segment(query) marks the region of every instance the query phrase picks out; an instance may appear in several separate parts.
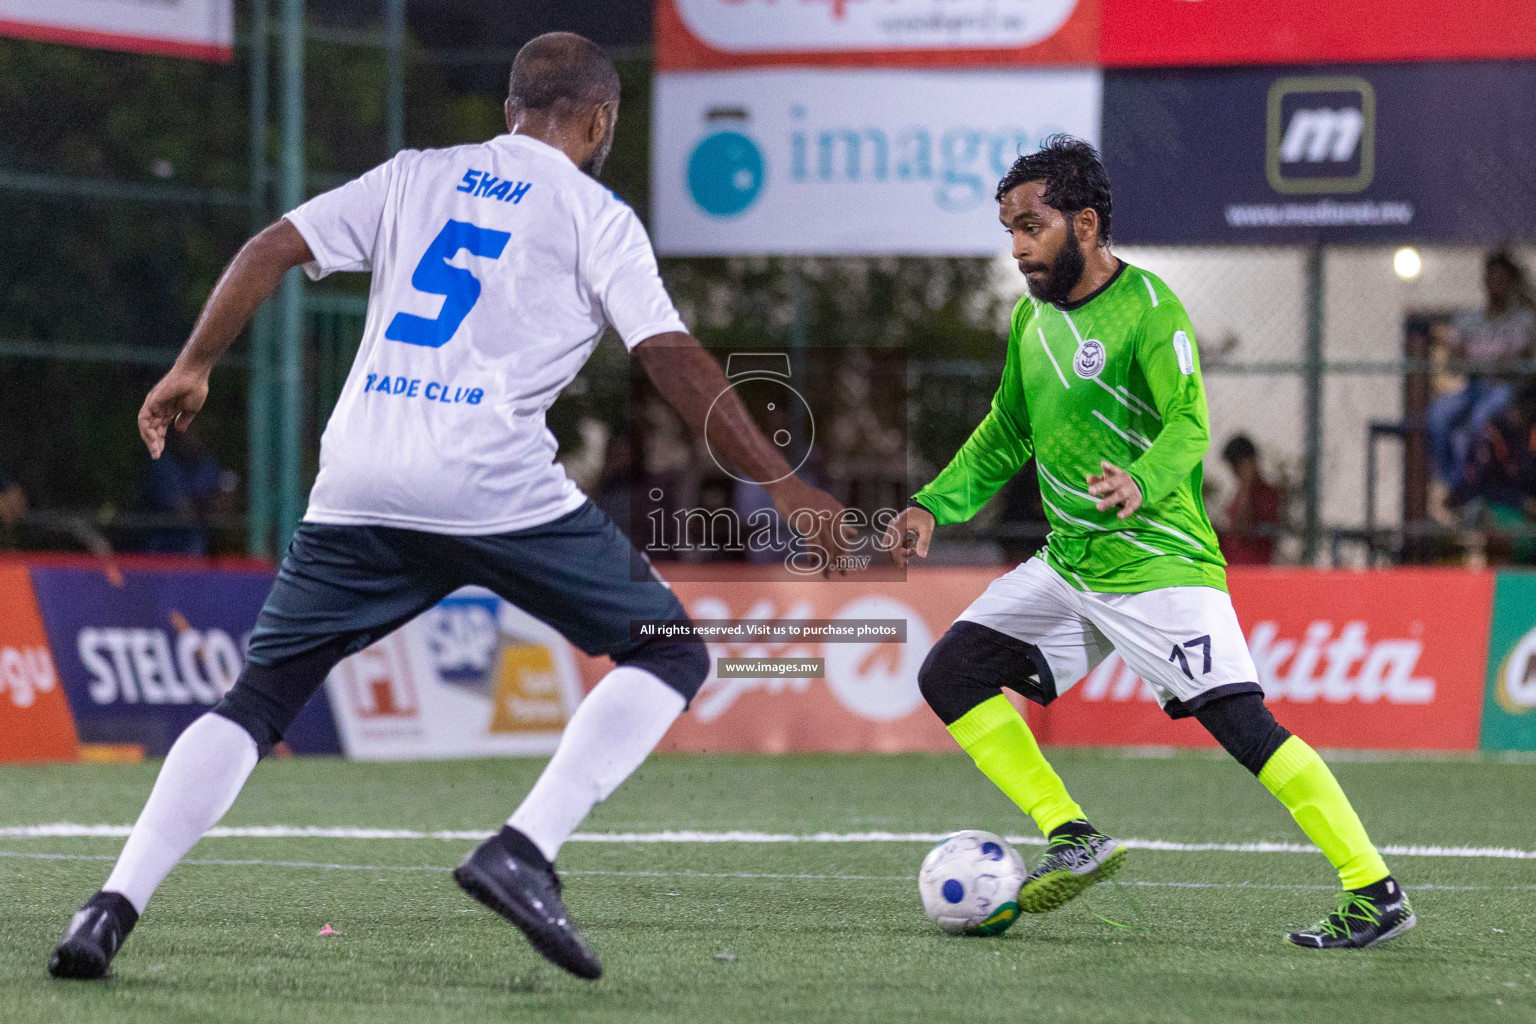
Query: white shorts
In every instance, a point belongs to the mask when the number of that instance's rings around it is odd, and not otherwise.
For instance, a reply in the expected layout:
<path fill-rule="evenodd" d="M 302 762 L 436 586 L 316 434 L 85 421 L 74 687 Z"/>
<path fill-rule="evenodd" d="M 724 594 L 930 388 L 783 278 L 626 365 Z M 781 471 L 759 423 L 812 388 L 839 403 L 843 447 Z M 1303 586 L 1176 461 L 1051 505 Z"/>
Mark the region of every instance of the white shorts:
<path fill-rule="evenodd" d="M 1214 698 L 1245 692 L 1261 693 L 1256 670 L 1228 594 L 1212 587 L 1181 586 L 1136 593 L 1101 593 L 1076 590 L 1041 558 L 1032 558 L 993 582 L 959 617 L 1001 632 L 1036 649 L 1040 693 L 1026 695 L 1045 704 L 1066 691 L 1114 651 L 1154 689 L 1164 710 L 1174 718 L 1186 717 Z"/>

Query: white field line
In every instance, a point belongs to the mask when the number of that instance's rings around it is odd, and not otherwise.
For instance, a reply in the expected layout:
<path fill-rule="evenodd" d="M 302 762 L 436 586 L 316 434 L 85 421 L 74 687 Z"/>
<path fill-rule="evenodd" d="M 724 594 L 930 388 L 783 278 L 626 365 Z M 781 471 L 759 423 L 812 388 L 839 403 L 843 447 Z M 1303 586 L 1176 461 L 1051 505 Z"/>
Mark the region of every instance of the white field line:
<path fill-rule="evenodd" d="M 777 833 L 742 830 L 710 831 L 674 830 L 670 831 L 575 833 L 569 841 L 611 844 L 792 844 L 935 843 L 945 838 L 948 833 L 870 831 L 860 832 Z M 310 838 L 327 839 L 481 841 L 493 833 L 482 830 L 421 830 L 271 825 L 267 826 L 214 827 L 204 838 Z M 1311 844 L 1286 842 L 1192 843 L 1133 838 L 1120 840 L 1127 848 L 1166 852 L 1267 853 L 1319 853 Z M 1401 857 L 1445 857 L 1536 860 L 1536 850 L 1498 847 L 1423 845 L 1390 845 L 1379 848 L 1383 855 Z M 129 834 L 130 825 L 55 823 L 42 825 L 0 827 L 0 839 L 63 838 L 124 838 Z M 1045 841 L 1037 836 L 1008 836 L 1008 841 L 1016 845 L 1041 846 Z"/>
<path fill-rule="evenodd" d="M 857 874 L 667 871 L 606 870 L 570 870 L 561 872 L 565 876 L 616 877 L 625 878 L 765 880 L 784 881 L 870 881 L 911 883 L 912 875 L 863 875 Z M 267 867 L 291 869 L 412 873 L 449 871 L 449 865 L 380 865 L 253 859 L 189 859 L 179 862 L 184 865 L 226 867 Z M 1235 882 L 1154 881 L 1136 880 L 1110 883 L 1141 888 L 1290 890 L 1336 891 L 1338 887 L 1327 885 Z M 111 862 L 117 858 L 110 855 L 85 855 L 35 852 L 0 851 L 0 859 L 83 862 Z M 1536 885 L 1453 885 L 1425 884 L 1412 886 L 1413 891 L 1469 892 L 1474 891 L 1536 891 Z"/>

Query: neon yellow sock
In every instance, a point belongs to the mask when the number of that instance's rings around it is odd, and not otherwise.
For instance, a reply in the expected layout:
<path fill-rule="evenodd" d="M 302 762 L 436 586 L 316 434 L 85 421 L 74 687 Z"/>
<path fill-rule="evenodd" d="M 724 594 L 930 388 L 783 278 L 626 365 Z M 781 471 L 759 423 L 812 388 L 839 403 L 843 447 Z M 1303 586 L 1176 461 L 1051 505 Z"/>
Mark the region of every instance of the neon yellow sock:
<path fill-rule="evenodd" d="M 1033 819 L 1042 832 L 1047 835 L 1061 824 L 1084 817 L 1082 810 L 1070 797 L 1063 783 L 1044 756 L 1022 717 L 1002 694 L 976 706 L 948 727 L 950 733 L 988 778 Z"/>
<path fill-rule="evenodd" d="M 1258 778 L 1287 808 L 1305 833 L 1319 848 L 1338 871 L 1344 889 L 1357 889 L 1386 878 L 1390 872 L 1369 838 L 1359 818 L 1330 770 L 1318 754 L 1297 736 L 1290 736 L 1263 766 Z"/>

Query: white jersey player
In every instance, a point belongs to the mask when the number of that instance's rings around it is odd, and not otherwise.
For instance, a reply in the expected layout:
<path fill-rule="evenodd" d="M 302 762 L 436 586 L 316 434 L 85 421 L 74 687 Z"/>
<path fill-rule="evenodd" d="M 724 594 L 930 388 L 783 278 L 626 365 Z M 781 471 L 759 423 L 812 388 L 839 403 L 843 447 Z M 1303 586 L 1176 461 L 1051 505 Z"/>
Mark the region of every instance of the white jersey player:
<path fill-rule="evenodd" d="M 617 664 L 580 705 L 547 768 L 509 822 L 453 873 L 466 892 L 518 926 L 544 956 L 579 977 L 596 978 L 601 967 L 567 916 L 553 864 L 562 844 L 592 809 L 641 763 L 698 690 L 708 671 L 707 649 L 696 639 L 644 639 L 632 622 L 687 620 L 683 607 L 611 521 L 564 476 L 543 416 L 611 325 L 666 398 L 696 430 L 708 422 L 710 447 L 752 479 L 765 480 L 780 512 L 811 531 L 806 542 L 833 554 L 837 502 L 799 480 L 743 407 L 718 364 L 688 335 L 663 286 L 646 233 L 632 210 L 594 180 L 612 143 L 620 83 L 611 61 L 586 38 L 557 32 L 529 42 L 514 60 L 506 109 L 509 133 L 479 145 L 402 153 L 358 179 L 307 202 L 248 242 L 217 284 L 176 364 L 145 400 L 138 427 L 153 456 L 160 456 L 169 427 L 184 429 L 206 400 L 210 369 L 287 271 L 301 264 L 312 278 L 343 271 L 372 271 L 368 316 L 360 350 L 323 436 L 320 475 L 253 634 L 245 670 L 223 701 L 179 736 L 109 879 L 73 918 L 49 965 L 58 978 L 100 978 L 162 879 L 232 804 L 245 781 L 340 658 L 375 641 L 465 584 L 483 585 L 558 629 L 572 643 Z"/>

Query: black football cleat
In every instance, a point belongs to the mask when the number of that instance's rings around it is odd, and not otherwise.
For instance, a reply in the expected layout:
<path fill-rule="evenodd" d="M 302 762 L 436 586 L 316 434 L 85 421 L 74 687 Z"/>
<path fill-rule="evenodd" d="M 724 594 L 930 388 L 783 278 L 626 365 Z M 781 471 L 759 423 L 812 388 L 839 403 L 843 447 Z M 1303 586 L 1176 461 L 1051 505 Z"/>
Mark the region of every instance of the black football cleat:
<path fill-rule="evenodd" d="M 111 961 L 136 923 L 139 915 L 127 898 L 115 892 L 98 892 L 73 916 L 65 933 L 49 960 L 48 970 L 53 977 L 62 979 L 93 980 L 108 977 Z"/>
<path fill-rule="evenodd" d="M 1346 891 L 1337 910 L 1311 929 L 1288 934 L 1286 940 L 1297 946 L 1314 949 L 1351 949 L 1366 948 L 1397 937 L 1416 926 L 1416 917 L 1400 885 L 1390 876 L 1383 880 L 1360 889 Z"/>
<path fill-rule="evenodd" d="M 501 831 L 481 844 L 453 874 L 455 881 L 469 896 L 517 926 L 539 953 L 552 963 L 578 977 L 595 981 L 602 974 L 600 963 L 571 922 L 561 897 L 563 886 L 553 867 L 526 836 L 507 825 Z"/>

